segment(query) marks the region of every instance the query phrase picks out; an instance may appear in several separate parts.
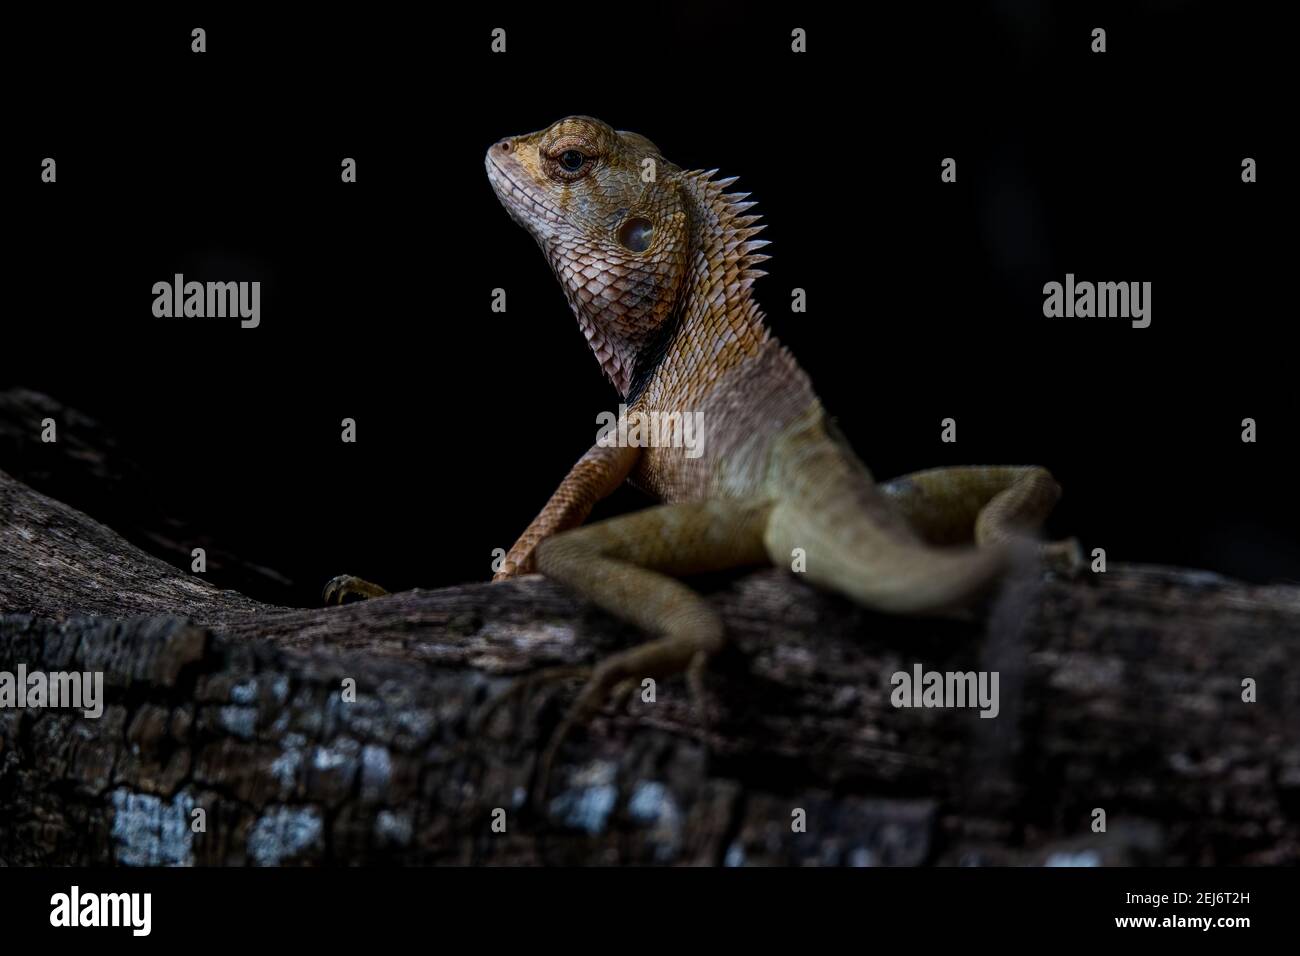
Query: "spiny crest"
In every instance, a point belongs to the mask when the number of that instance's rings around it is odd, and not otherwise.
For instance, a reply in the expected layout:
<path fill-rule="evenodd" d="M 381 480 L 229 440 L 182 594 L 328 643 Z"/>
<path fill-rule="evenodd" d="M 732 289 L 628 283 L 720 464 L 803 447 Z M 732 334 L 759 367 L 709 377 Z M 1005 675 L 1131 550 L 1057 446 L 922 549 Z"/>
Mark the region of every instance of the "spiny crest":
<path fill-rule="evenodd" d="M 725 192 L 739 180 L 737 176 L 715 179 L 718 169 L 706 171 L 694 171 L 684 174 L 694 180 L 702 195 L 707 198 L 711 210 L 717 218 L 718 238 L 727 264 L 733 266 L 744 289 L 768 272 L 755 267 L 771 258 L 759 251 L 771 244 L 769 240 L 752 238 L 766 228 L 759 215 L 747 213 L 758 203 L 748 200 L 749 192 Z"/>
<path fill-rule="evenodd" d="M 732 320 L 744 326 L 763 326 L 763 316 L 751 294 L 752 284 L 767 272 L 756 267 L 771 257 L 760 251 L 770 244 L 768 240 L 753 238 L 765 228 L 759 215 L 747 212 L 756 205 L 747 192 L 725 192 L 737 181 L 737 177 L 715 179 L 718 170 L 686 172 L 704 209 L 705 221 L 698 223 L 699 255 L 708 278 L 704 295 L 719 307 L 728 302 Z"/>

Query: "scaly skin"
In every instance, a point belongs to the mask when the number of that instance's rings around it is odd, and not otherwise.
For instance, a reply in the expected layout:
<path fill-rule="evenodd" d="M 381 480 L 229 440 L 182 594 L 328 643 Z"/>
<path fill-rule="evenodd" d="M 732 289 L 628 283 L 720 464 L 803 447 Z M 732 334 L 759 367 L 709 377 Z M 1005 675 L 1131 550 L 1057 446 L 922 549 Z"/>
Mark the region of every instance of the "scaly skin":
<path fill-rule="evenodd" d="M 488 150 L 487 175 L 505 209 L 540 244 L 604 373 L 633 412 L 700 413 L 704 453 L 690 458 L 682 447 L 608 448 L 597 445 L 577 464 L 507 556 L 498 579 L 538 570 L 658 637 L 591 667 L 577 703 L 553 738 L 542 762 L 541 787 L 567 730 L 602 705 L 611 694 L 642 680 L 687 671 L 697 695 L 703 666 L 724 642 L 722 622 L 706 603 L 676 576 L 766 562 L 789 567 L 794 549 L 803 549 L 809 579 L 879 611 L 936 614 L 964 605 L 991 586 L 1007 564 L 1012 544 L 1037 530 L 1060 493 L 1047 471 L 1032 466 L 931 469 L 880 486 L 833 429 L 803 370 L 767 330 L 752 293 L 765 243 L 745 195 L 724 192 L 734 180 L 712 180 L 713 173 L 683 171 L 664 159 L 651 141 L 586 117 L 568 117 L 537 133 L 503 139 Z M 657 507 L 580 528 L 595 503 L 627 478 L 665 503 Z M 1075 565 L 1078 545 L 1062 542 L 1042 547 L 1044 556 L 1054 564 Z"/>

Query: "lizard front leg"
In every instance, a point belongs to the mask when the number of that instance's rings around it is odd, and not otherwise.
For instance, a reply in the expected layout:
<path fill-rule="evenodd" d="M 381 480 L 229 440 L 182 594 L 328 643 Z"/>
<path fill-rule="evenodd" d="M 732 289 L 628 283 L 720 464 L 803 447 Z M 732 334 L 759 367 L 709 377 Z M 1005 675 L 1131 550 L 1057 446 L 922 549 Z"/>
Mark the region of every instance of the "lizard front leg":
<path fill-rule="evenodd" d="M 389 592 L 381 586 L 352 575 L 342 574 L 334 577 L 326 584 L 322 592 L 322 599 L 326 605 L 336 605 L 387 595 Z"/>
<path fill-rule="evenodd" d="M 639 447 L 609 447 L 596 445 L 583 455 L 568 473 L 542 510 L 521 535 L 504 558 L 501 569 L 494 574 L 494 580 L 503 580 L 535 570 L 534 553 L 541 542 L 560 532 L 581 525 L 597 502 L 610 494 L 622 484 L 638 460 L 641 451 Z"/>
<path fill-rule="evenodd" d="M 884 483 L 880 489 L 899 507 L 912 527 L 930 543 L 942 545 L 973 542 L 984 547 L 1007 544 L 1036 535 L 1060 496 L 1061 488 L 1047 469 L 1036 466 L 962 466 L 935 468 L 908 474 Z M 1075 571 L 1082 565 L 1082 556 L 1076 539 L 1042 543 L 1038 550 L 1045 563 L 1056 571 Z"/>
<path fill-rule="evenodd" d="M 658 635 L 656 639 L 614 655 L 595 665 L 578 699 L 551 738 L 539 766 L 537 793 L 544 796 L 555 756 L 570 731 L 595 713 L 618 687 L 650 677 L 656 679 L 686 672 L 699 707 L 703 667 L 724 644 L 723 622 L 702 597 L 670 575 L 693 574 L 763 563 L 767 560 L 763 536 L 771 504 L 764 502 L 711 501 L 658 506 L 560 534 L 545 541 L 537 550 L 537 567 L 543 574 L 566 585 L 609 612 Z M 555 676 L 573 676 L 571 668 Z"/>

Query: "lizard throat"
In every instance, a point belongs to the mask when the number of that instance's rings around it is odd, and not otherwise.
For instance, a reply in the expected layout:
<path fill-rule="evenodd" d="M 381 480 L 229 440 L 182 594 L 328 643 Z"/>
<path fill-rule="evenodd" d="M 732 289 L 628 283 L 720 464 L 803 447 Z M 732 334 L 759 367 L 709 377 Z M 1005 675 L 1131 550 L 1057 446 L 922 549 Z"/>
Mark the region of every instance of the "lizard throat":
<path fill-rule="evenodd" d="M 745 201 L 748 193 L 730 194 L 723 192 L 735 179 L 711 180 L 714 171 L 681 173 L 686 239 L 681 277 L 662 302 L 639 303 L 630 312 L 625 301 L 603 309 L 592 309 L 590 291 L 593 283 L 608 287 L 619 283 L 606 277 L 588 280 L 586 271 L 576 273 L 559 250 L 552 250 L 552 260 L 583 333 L 605 374 L 624 399 L 633 402 L 654 388 L 668 355 L 706 358 L 721 370 L 757 352 L 769 337 L 751 290 L 753 282 L 765 273 L 756 266 L 770 257 L 758 252 L 769 243 L 752 238 L 763 228 L 756 215 L 745 214 L 755 203 Z M 681 388 L 668 387 L 669 392 L 681 393 Z M 672 383 L 660 382 L 660 391 Z"/>

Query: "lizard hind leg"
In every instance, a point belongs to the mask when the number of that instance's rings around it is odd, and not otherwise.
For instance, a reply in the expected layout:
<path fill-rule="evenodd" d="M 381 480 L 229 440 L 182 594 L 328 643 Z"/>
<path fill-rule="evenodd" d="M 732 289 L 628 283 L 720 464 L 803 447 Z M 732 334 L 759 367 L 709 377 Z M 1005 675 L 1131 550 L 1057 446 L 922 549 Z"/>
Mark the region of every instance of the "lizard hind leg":
<path fill-rule="evenodd" d="M 539 764 L 536 793 L 544 798 L 555 757 L 571 730 L 590 719 L 619 687 L 687 672 L 693 695 L 698 694 L 699 676 L 706 662 L 722 648 L 725 640 L 722 621 L 703 598 L 671 575 L 701 573 L 766 562 L 762 536 L 769 508 L 765 502 L 709 501 L 658 506 L 565 532 L 543 542 L 537 551 L 537 567 L 543 574 L 566 585 L 609 612 L 658 635 L 655 639 L 611 656 L 595 665 L 577 700 L 550 739 Z"/>
<path fill-rule="evenodd" d="M 908 474 L 884 483 L 880 489 L 898 506 L 912 527 L 931 544 L 953 544 L 972 541 L 984 548 L 1013 545 L 1035 537 L 1061 495 L 1061 488 L 1047 469 L 1036 466 L 964 466 L 935 468 Z M 1051 569 L 1069 572 L 1082 566 L 1082 554 L 1076 539 L 1037 543 L 1038 554 Z"/>

